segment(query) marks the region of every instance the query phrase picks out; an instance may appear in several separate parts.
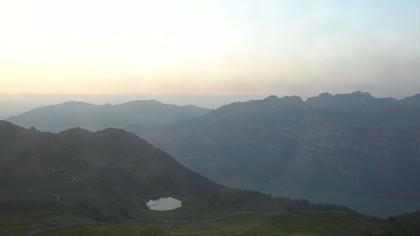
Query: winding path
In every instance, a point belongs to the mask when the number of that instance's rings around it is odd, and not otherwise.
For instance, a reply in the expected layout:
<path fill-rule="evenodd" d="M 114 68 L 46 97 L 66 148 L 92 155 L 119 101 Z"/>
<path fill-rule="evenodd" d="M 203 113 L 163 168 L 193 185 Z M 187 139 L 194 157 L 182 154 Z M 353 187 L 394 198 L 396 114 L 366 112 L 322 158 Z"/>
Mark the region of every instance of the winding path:
<path fill-rule="evenodd" d="M 50 186 L 52 185 L 46 185 L 48 186 L 32 188 L 28 189 L 29 192 L 32 193 L 46 194 L 52 196 L 54 196 L 56 199 L 56 201 L 62 204 L 64 204 L 64 201 L 61 200 L 61 195 L 59 194 L 58 193 L 45 191 L 37 190 L 35 189 L 42 189 Z M 72 178 L 72 180 L 66 181 L 60 184 L 65 184 L 69 183 L 78 182 L 79 181 L 77 177 L 73 176 L 71 176 Z M 63 175 L 65 174 L 59 173 L 53 168 L 48 169 L 55 174 L 59 174 Z"/>
<path fill-rule="evenodd" d="M 64 203 L 61 199 L 61 195 L 60 195 L 56 193 L 52 192 L 41 191 L 35 190 L 32 188 L 31 187 L 28 191 L 32 193 L 48 194 L 49 195 L 55 196 L 57 201 L 60 203 L 64 204 Z"/>

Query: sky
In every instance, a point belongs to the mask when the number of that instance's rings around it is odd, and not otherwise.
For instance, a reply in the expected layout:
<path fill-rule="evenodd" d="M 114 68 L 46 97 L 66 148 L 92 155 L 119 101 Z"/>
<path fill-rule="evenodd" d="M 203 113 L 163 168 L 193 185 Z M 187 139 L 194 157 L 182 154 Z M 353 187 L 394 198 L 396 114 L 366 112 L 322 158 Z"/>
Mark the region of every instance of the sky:
<path fill-rule="evenodd" d="M 378 97 L 406 97 L 420 92 L 420 0 L 259 0 L 153 0 L 68 0 L 0 0 L 0 108 L 4 114 L 18 111 L 18 105 L 26 107 L 67 100 L 83 100 L 102 103 L 142 98 L 161 98 L 170 102 L 187 103 L 214 107 L 233 100 L 267 96 L 271 94 L 310 96 L 323 92 L 340 93 L 358 90 L 367 91 Z"/>

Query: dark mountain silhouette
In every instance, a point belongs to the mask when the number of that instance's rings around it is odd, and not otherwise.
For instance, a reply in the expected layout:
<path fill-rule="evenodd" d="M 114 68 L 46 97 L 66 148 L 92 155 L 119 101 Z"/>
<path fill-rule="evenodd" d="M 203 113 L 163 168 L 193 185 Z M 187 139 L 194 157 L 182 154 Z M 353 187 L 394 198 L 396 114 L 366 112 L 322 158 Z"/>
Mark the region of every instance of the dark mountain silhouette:
<path fill-rule="evenodd" d="M 131 218 L 153 219 L 172 218 L 179 220 L 216 216 L 241 211 L 274 211 L 281 212 L 293 210 L 328 210 L 352 212 L 342 207 L 314 205 L 302 200 L 293 201 L 286 198 L 275 198 L 255 192 L 230 189 L 214 183 L 184 167 L 167 154 L 133 134 L 119 129 L 109 129 L 93 132 L 75 128 L 56 134 L 42 132 L 31 129 L 25 129 L 0 120 L 0 209 L 3 214 L 29 213 L 50 211 L 86 217 L 99 221 L 119 220 Z M 147 209 L 145 203 L 151 199 L 170 196 L 183 201 L 183 207 L 168 214 L 155 213 Z"/>
<path fill-rule="evenodd" d="M 235 187 L 253 189 L 275 194 L 307 198 L 317 201 L 345 204 L 366 213 L 383 216 L 402 213 L 416 208 L 420 209 L 420 189 L 418 185 L 420 179 L 420 95 L 398 100 L 391 98 L 375 98 L 368 93 L 355 92 L 350 94 L 341 94 L 333 95 L 326 93 L 308 99 L 304 101 L 298 97 L 282 97 L 270 96 L 264 99 L 226 105 L 202 117 L 169 128 L 165 127 L 150 133 L 142 133 L 147 139 L 170 153 L 185 165 L 213 180 Z"/>
<path fill-rule="evenodd" d="M 59 132 L 68 129 L 78 127 L 89 130 L 95 131 L 112 127 L 113 128 L 133 129 L 140 130 L 154 127 L 170 125 L 189 119 L 199 117 L 209 112 L 211 110 L 195 106 L 180 106 L 165 104 L 153 100 L 133 101 L 116 105 L 96 105 L 80 102 L 68 102 L 56 105 L 41 107 L 19 115 L 10 117 L 7 120 L 20 126 L 28 128 L 33 126 L 42 131 Z"/>
<path fill-rule="evenodd" d="M 60 207 L 61 203 L 70 208 L 88 208 L 97 209 L 101 215 L 124 217 L 134 217 L 138 215 L 138 209 L 142 209 L 146 200 L 167 196 L 175 196 L 179 198 L 198 197 L 219 191 L 222 187 L 185 168 L 167 154 L 144 141 L 135 135 L 118 129 L 108 129 L 94 133 L 76 128 L 55 134 L 23 129 L 6 122 L 0 122 L 0 168 L 1 190 L 2 196 L 8 196 L 4 200 L 9 206 L 15 202 L 17 209 L 32 201 L 31 207 L 42 209 L 47 206 Z M 54 201 L 55 197 L 40 192 L 60 194 L 60 201 Z"/>

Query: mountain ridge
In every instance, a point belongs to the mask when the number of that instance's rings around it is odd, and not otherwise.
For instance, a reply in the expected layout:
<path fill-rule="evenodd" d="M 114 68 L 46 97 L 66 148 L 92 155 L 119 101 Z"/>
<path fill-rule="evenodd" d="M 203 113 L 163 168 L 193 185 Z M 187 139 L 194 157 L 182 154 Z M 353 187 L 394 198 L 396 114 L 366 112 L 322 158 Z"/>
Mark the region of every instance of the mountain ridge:
<path fill-rule="evenodd" d="M 371 208 L 364 213 L 379 215 L 393 215 L 409 211 L 419 192 L 415 193 L 413 184 L 420 179 L 420 152 L 414 147 L 420 145 L 420 101 L 417 95 L 398 100 L 390 98 L 376 98 L 367 93 L 355 92 L 354 93 L 333 95 L 325 93 L 303 101 L 299 98 L 270 96 L 264 99 L 229 104 L 191 121 L 143 134 L 147 139 L 170 153 L 182 163 L 212 179 L 230 186 L 255 189 L 273 194 L 307 198 L 317 201 L 334 201 L 354 207 L 359 210 Z M 363 196 L 367 193 L 370 200 L 352 200 L 351 195 Z M 392 206 L 392 201 L 397 201 L 403 211 Z M 347 196 L 349 202 L 343 202 Z"/>
<path fill-rule="evenodd" d="M 355 214 L 352 210 L 344 207 L 328 205 L 314 205 L 304 200 L 292 200 L 288 198 L 273 197 L 253 191 L 244 191 L 223 186 L 213 182 L 183 166 L 169 155 L 136 135 L 120 129 L 111 128 L 94 132 L 76 128 L 64 131 L 57 134 L 22 128 L 5 121 L 0 121 L 0 139 L 6 141 L 0 143 L 0 197 L 0 211 L 4 214 L 39 214 L 46 211 L 65 216 L 70 215 L 101 222 L 123 221 L 128 219 L 137 218 L 152 220 L 163 220 L 168 219 L 189 220 L 199 218 L 215 217 L 242 211 L 272 212 L 303 211 L 337 211 Z M 150 211 L 146 206 L 147 201 L 161 197 L 175 197 L 183 202 L 183 207 L 167 213 Z"/>
<path fill-rule="evenodd" d="M 69 128 L 78 127 L 94 131 L 110 127 L 126 129 L 133 127 L 137 129 L 147 129 L 153 127 L 170 125 L 181 122 L 181 121 L 198 117 L 207 113 L 211 110 L 192 105 L 180 106 L 169 104 L 165 104 L 155 100 L 137 100 L 114 105 L 109 104 L 101 105 L 96 105 L 88 103 L 72 101 L 54 105 L 37 108 L 18 115 L 11 116 L 5 120 L 27 128 L 33 126 L 40 130 L 45 131 L 59 132 Z"/>
<path fill-rule="evenodd" d="M 401 99 L 385 98 L 376 98 L 368 93 L 358 91 L 348 94 L 323 94 L 304 100 L 296 96 L 277 97 L 273 95 L 263 99 L 232 103 L 197 117 L 184 120 L 172 125 L 154 127 L 146 129 L 128 125 L 123 128 L 145 138 L 150 142 L 169 153 L 184 165 L 215 181 L 233 187 L 258 190 L 276 195 L 310 199 L 319 202 L 327 202 L 347 205 L 360 210 L 365 209 L 364 213 L 385 216 L 401 214 L 419 206 L 415 200 L 419 194 L 413 186 L 419 179 L 420 152 L 415 148 L 420 142 L 420 94 Z M 351 196 L 361 196 L 357 199 Z M 68 128 L 73 126 L 67 123 Z"/>

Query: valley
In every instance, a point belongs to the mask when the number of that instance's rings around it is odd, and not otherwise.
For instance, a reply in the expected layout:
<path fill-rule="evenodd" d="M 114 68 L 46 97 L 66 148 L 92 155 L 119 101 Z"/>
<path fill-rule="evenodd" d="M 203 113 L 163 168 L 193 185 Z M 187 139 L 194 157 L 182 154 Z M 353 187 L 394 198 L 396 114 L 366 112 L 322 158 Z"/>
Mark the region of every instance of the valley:
<path fill-rule="evenodd" d="M 419 194 L 417 184 L 420 180 L 420 153 L 417 147 L 420 146 L 420 126 L 418 121 L 420 116 L 420 95 L 415 95 L 401 99 L 387 98 L 377 98 L 367 93 L 357 91 L 349 94 L 334 94 L 324 93 L 304 100 L 296 96 L 288 96 L 282 97 L 270 96 L 263 99 L 232 103 L 213 110 L 177 106 L 160 103 L 156 101 L 138 101 L 117 105 L 96 106 L 82 103 L 67 103 L 44 107 L 11 117 L 7 120 L 27 128 L 34 127 L 43 131 L 55 132 L 76 127 L 94 131 L 110 127 L 120 127 L 132 132 L 165 151 L 182 164 L 217 183 L 236 188 L 254 190 L 282 197 L 303 198 L 319 203 L 328 203 L 342 205 L 355 209 L 365 214 L 385 217 L 393 216 L 420 209 Z M 153 123 L 150 118 L 158 114 L 166 119 L 165 123 Z"/>
<path fill-rule="evenodd" d="M 329 212 L 340 212 L 348 214 L 357 215 L 356 211 L 340 206 L 325 204 L 313 204 L 305 200 L 295 200 L 283 197 L 274 197 L 254 191 L 234 189 L 217 184 L 184 167 L 164 152 L 133 134 L 120 129 L 109 129 L 93 132 L 75 128 L 57 134 L 22 128 L 5 121 L 0 121 L 0 154 L 0 179 L 2 187 L 0 191 L 2 198 L 0 208 L 2 216 L 0 220 L 1 232 L 9 234 L 24 235 L 33 232 L 76 225 L 95 224 L 118 224 L 135 220 L 146 222 L 176 222 L 211 221 L 242 212 L 269 212 L 273 213 L 322 211 Z M 182 201 L 182 207 L 167 211 L 151 211 L 147 206 L 148 200 L 169 197 Z"/>
<path fill-rule="evenodd" d="M 420 236 L 420 0 L 151 0 L 0 0 L 0 236 Z"/>

